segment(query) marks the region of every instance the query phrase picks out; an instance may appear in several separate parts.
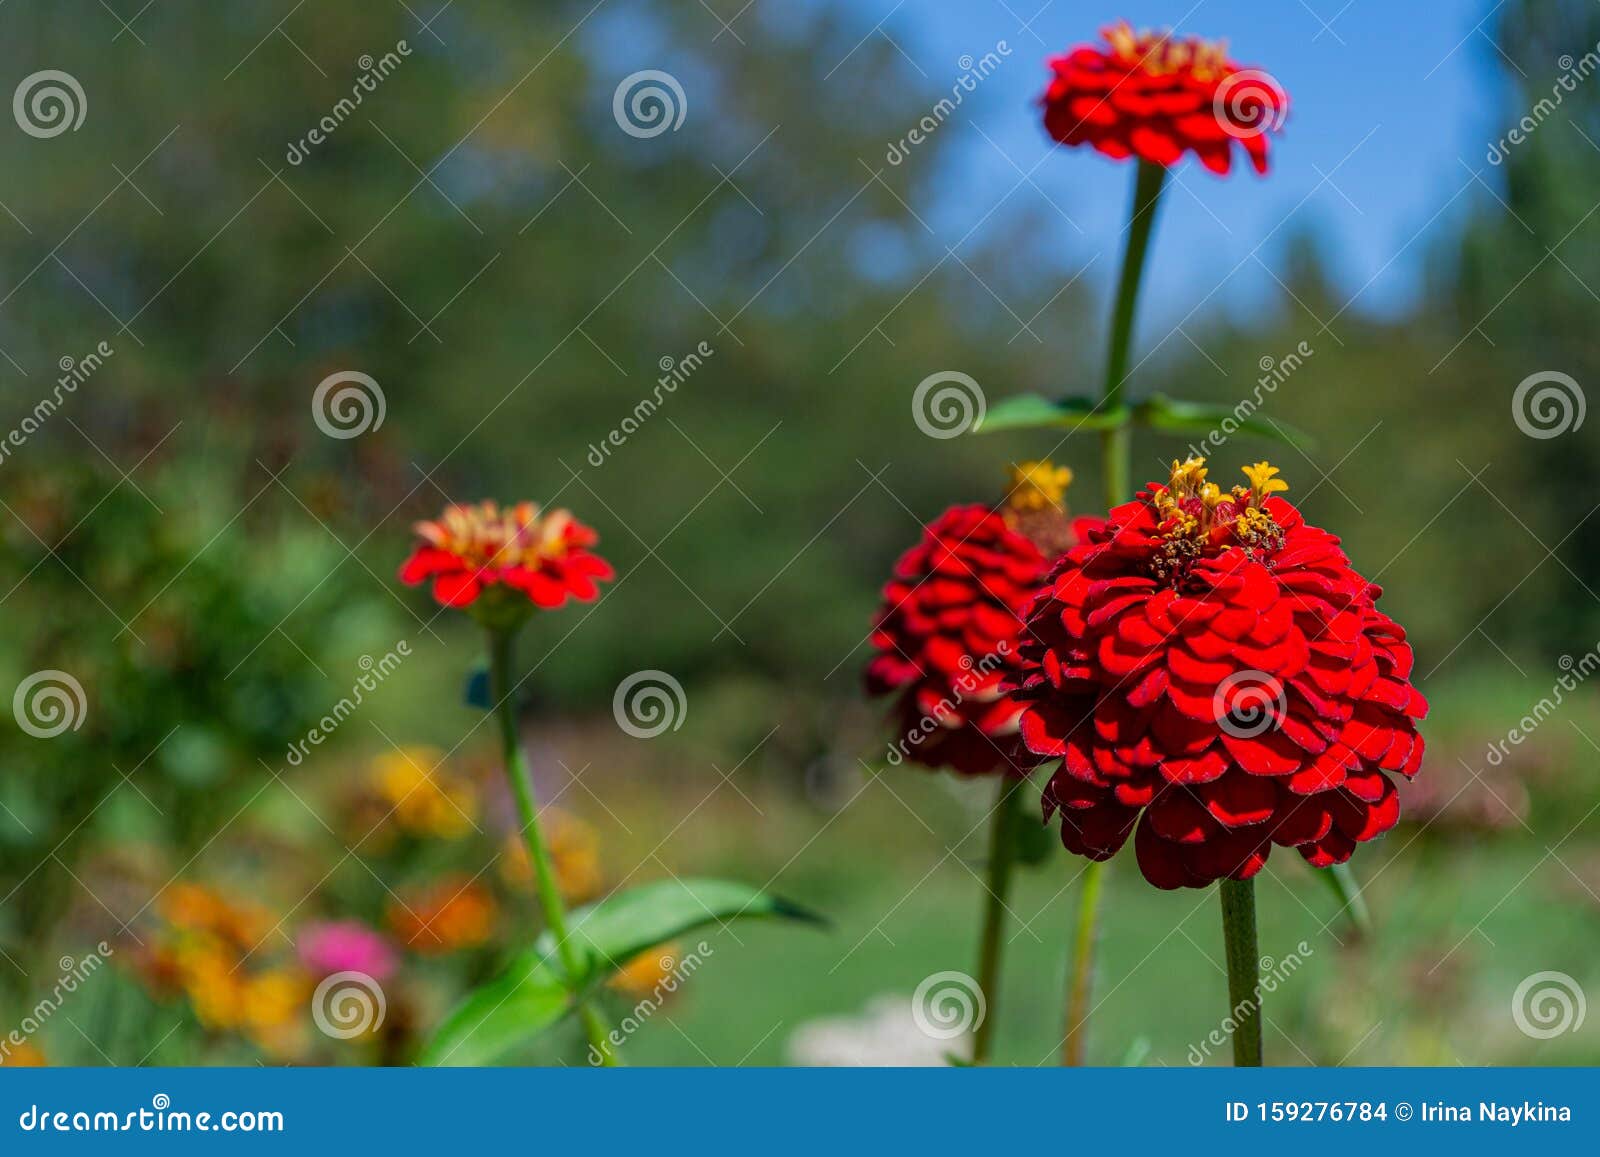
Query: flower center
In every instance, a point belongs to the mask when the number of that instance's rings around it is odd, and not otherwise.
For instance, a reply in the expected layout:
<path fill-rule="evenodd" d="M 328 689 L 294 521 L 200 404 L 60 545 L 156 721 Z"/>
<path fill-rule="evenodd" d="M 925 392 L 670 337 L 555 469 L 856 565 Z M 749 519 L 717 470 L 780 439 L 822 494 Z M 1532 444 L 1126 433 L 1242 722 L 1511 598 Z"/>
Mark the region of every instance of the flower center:
<path fill-rule="evenodd" d="M 1005 501 L 1006 506 L 1013 511 L 1031 512 L 1062 509 L 1065 492 L 1074 478 L 1073 470 L 1066 467 L 1057 467 L 1047 459 L 1022 462 L 1012 467 L 1010 488 Z"/>
<path fill-rule="evenodd" d="M 1150 563 L 1151 574 L 1159 580 L 1179 586 L 1197 559 L 1235 547 L 1244 550 L 1248 558 L 1269 565 L 1271 556 L 1283 543 L 1283 532 L 1263 504 L 1268 496 L 1288 490 L 1288 484 L 1277 476 L 1281 471 L 1264 461 L 1242 468 L 1250 486 L 1235 486 L 1227 492 L 1207 480 L 1205 458 L 1193 457 L 1181 463 L 1174 459 L 1168 484 L 1147 498 L 1157 514 L 1159 543 Z"/>
<path fill-rule="evenodd" d="M 1076 543 L 1066 509 L 1065 494 L 1073 479 L 1073 470 L 1057 466 L 1047 459 L 1022 462 L 1012 467 L 1010 488 L 999 510 L 1009 528 L 1030 540 L 1047 558 L 1053 558 Z"/>
<path fill-rule="evenodd" d="M 1228 73 L 1227 40 L 1207 40 L 1197 37 L 1174 38 L 1170 30 L 1142 30 L 1136 32 L 1128 22 L 1122 21 L 1102 31 L 1117 59 L 1123 63 L 1157 76 L 1186 72 L 1203 81 L 1215 80 Z"/>
<path fill-rule="evenodd" d="M 490 567 L 535 566 L 544 559 L 560 557 L 567 553 L 566 530 L 571 518 L 564 509 L 542 514 L 536 504 L 524 502 L 502 512 L 493 501 L 474 506 L 458 505 L 450 507 L 438 521 L 417 523 L 416 533 L 431 544 L 457 555 L 474 568 Z"/>

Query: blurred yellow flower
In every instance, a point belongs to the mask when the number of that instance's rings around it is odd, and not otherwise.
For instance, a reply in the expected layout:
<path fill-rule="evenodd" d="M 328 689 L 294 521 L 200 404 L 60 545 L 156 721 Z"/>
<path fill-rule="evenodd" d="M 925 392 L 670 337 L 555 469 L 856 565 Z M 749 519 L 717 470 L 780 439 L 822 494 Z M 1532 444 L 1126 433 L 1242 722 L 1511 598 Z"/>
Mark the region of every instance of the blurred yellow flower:
<path fill-rule="evenodd" d="M 297 970 L 273 969 L 246 979 L 243 985 L 243 1017 L 245 1030 L 264 1047 L 274 1047 L 281 1043 L 281 1032 L 296 1023 L 306 1006 L 310 988 L 308 978 Z"/>
<path fill-rule="evenodd" d="M 563 899 L 569 904 L 583 903 L 599 894 L 603 885 L 597 833 L 592 826 L 571 814 L 548 807 L 540 816 L 558 886 Z M 501 875 L 508 885 L 523 891 L 532 889 L 533 875 L 526 846 L 520 834 L 512 833 L 505 841 L 500 862 Z"/>
<path fill-rule="evenodd" d="M 236 970 L 237 961 L 231 961 L 222 953 L 202 947 L 179 951 L 178 967 L 181 986 L 201 1023 L 208 1028 L 219 1031 L 229 1031 L 239 1028 L 243 1020 L 246 974 Z"/>
<path fill-rule="evenodd" d="M 477 794 L 472 784 L 461 778 L 445 765 L 446 754 L 438 749 L 425 746 L 412 746 L 379 755 L 370 764 L 370 784 L 397 826 L 412 835 L 445 839 L 460 837 L 473 829 L 478 810 Z"/>

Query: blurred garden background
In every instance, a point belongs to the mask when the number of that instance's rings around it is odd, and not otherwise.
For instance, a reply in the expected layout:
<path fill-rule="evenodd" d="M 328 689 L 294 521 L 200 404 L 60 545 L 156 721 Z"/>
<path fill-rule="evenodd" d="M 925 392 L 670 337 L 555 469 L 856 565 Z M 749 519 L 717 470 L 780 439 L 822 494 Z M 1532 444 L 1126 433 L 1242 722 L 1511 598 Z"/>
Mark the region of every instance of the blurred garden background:
<path fill-rule="evenodd" d="M 78 725 L 51 737 L 0 725 L 0 1034 L 105 944 L 105 960 L 10 1058 L 60 1064 L 405 1063 L 456 997 L 530 939 L 537 920 L 489 730 L 463 692 L 481 657 L 475 633 L 393 579 L 415 520 L 480 496 L 567 506 L 598 530 L 620 577 L 597 604 L 541 617 L 525 639 L 525 733 L 571 901 L 672 873 L 742 877 L 826 915 L 827 929 L 717 928 L 697 969 L 624 1045 L 633 1064 L 938 1062 L 945 1044 L 907 1037 L 904 1004 L 930 973 L 973 968 L 989 787 L 883 765 L 887 728 L 858 685 L 878 585 L 923 522 L 951 503 L 998 498 L 1011 460 L 1051 455 L 1079 471 L 1070 503 L 1096 508 L 1096 441 L 1041 433 L 929 438 L 912 419 L 913 389 L 941 370 L 970 374 L 987 397 L 1085 392 L 1097 379 L 1130 170 L 1049 146 L 1030 101 L 1045 84 L 1044 60 L 1117 18 L 1230 39 L 1236 58 L 1272 70 L 1295 101 L 1268 178 L 1181 170 L 1158 225 L 1131 389 L 1237 403 L 1272 378 L 1258 417 L 1312 433 L 1307 451 L 1236 437 L 1213 456 L 1222 476 L 1271 456 L 1311 520 L 1333 529 L 1415 643 L 1430 752 L 1398 830 L 1356 856 L 1376 932 L 1359 942 L 1310 868 L 1280 851 L 1259 884 L 1263 953 L 1309 952 L 1266 1008 L 1273 1064 L 1600 1063 L 1600 1015 L 1548 1039 L 1519 1030 L 1510 1006 L 1524 977 L 1559 970 L 1600 994 L 1600 687 L 1583 684 L 1600 641 L 1600 421 L 1534 437 L 1512 415 L 1517 385 L 1540 371 L 1600 382 L 1600 83 L 1582 63 L 1600 45 L 1600 9 L 1585 0 L 1459 0 L 1400 13 L 1377 3 L 1126 5 L 737 0 L 190 5 L 17 1 L 0 7 L 0 78 L 8 90 L 45 68 L 71 74 L 87 107 L 81 126 L 47 137 L 5 124 L 0 210 L 0 691 L 43 671 L 69 672 L 84 690 Z M 1091 1060 L 1186 1065 L 1226 1004 L 1214 897 L 1154 892 L 1120 861 L 1110 876 Z M 998 1040 L 1002 1063 L 1054 1063 L 1077 862 L 1056 848 L 1018 882 Z M 307 1010 L 318 936 L 352 921 L 382 933 L 389 1014 L 380 1032 L 345 1041 L 317 1031 Z M 667 672 L 685 692 L 672 728 L 642 739 L 617 726 L 613 692 L 642 670 Z M 683 124 L 648 137 L 624 130 L 613 97 L 641 69 L 667 72 L 682 90 Z M 313 391 L 337 373 L 364 373 L 381 389 L 383 416 L 352 437 L 330 436 L 314 418 Z M 409 651 L 324 742 L 290 758 L 309 731 L 400 643 Z M 695 944 L 645 957 L 608 998 L 621 1015 Z M 1155 478 L 1187 440 L 1140 435 L 1134 461 Z M 576 1033 L 519 1060 L 571 1059 Z M 960 91 L 918 143 L 907 133 Z"/>

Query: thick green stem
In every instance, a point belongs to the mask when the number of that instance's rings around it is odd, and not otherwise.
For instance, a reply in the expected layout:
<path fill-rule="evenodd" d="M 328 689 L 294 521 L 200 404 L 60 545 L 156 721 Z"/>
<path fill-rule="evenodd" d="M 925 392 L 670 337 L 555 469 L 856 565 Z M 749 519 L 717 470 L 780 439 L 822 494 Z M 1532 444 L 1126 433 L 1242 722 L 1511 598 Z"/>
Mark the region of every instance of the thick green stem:
<path fill-rule="evenodd" d="M 981 936 L 978 981 L 986 1003 L 986 1014 L 975 1030 L 972 1064 L 979 1065 L 986 1063 L 991 1055 L 994 1029 L 997 1022 L 1003 934 L 1007 908 L 1006 903 L 1015 860 L 1018 812 L 1018 805 L 1024 794 L 1020 789 L 1023 781 L 1006 775 L 1001 781 L 993 814 L 983 927 Z"/>
<path fill-rule="evenodd" d="M 1239 1067 L 1259 1067 L 1263 1064 L 1258 954 L 1254 887 L 1253 880 L 1239 881 L 1224 877 L 1219 886 L 1222 911 L 1230 1006 L 1229 1017 L 1235 1026 L 1232 1036 L 1234 1064 Z"/>
<path fill-rule="evenodd" d="M 1165 167 L 1140 160 L 1138 167 L 1126 245 L 1112 319 L 1102 399 L 1102 410 L 1110 415 L 1123 403 L 1123 389 L 1127 374 L 1133 326 L 1146 255 L 1166 174 Z M 1130 460 L 1131 430 L 1126 422 L 1102 433 L 1105 500 L 1109 508 L 1130 498 Z"/>
<path fill-rule="evenodd" d="M 1139 292 L 1147 253 L 1166 174 L 1164 167 L 1140 160 L 1137 171 L 1126 244 L 1111 323 L 1101 410 L 1112 415 L 1125 405 L 1123 395 Z M 1085 1054 L 1100 900 L 1104 883 L 1105 863 L 1092 862 L 1084 872 L 1076 925 L 1076 936 L 1068 976 L 1063 1065 L 1081 1065 Z M 1103 495 L 1108 509 L 1131 497 L 1130 472 L 1131 428 L 1126 420 L 1102 432 Z"/>
<path fill-rule="evenodd" d="M 1062 1063 L 1067 1066 L 1080 1066 L 1084 1063 L 1095 954 L 1100 896 L 1104 880 L 1105 862 L 1091 861 L 1083 872 L 1073 952 L 1070 964 Z"/>
<path fill-rule="evenodd" d="M 490 668 L 491 692 L 500 729 L 507 776 L 512 790 L 547 927 L 556 942 L 561 964 L 569 977 L 579 977 L 582 964 L 575 945 L 570 941 L 566 913 L 553 866 L 538 820 L 538 811 L 530 773 L 520 742 L 511 679 L 515 631 L 511 629 L 490 629 Z M 577 995 L 577 1011 L 597 1063 L 610 1067 L 618 1062 L 603 1019 L 588 1001 Z"/>

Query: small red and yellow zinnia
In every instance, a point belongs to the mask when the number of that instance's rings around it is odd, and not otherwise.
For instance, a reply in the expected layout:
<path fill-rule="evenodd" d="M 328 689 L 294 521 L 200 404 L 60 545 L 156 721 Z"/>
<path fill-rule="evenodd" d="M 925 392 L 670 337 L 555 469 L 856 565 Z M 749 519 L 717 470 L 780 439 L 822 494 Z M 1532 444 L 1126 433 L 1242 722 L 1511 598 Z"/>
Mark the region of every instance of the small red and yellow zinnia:
<path fill-rule="evenodd" d="M 1135 158 L 1169 168 L 1191 152 L 1211 171 L 1226 175 L 1230 170 L 1235 142 L 1242 148 L 1259 174 L 1268 168 L 1268 134 L 1279 129 L 1288 113 L 1288 96 L 1275 79 L 1261 70 L 1244 67 L 1229 59 L 1226 42 L 1174 36 L 1170 31 L 1136 31 L 1125 21 L 1103 29 L 1105 45 L 1083 45 L 1048 61 L 1054 77 L 1041 98 L 1046 129 L 1055 140 L 1068 146 L 1088 145 L 1115 159 Z"/>
<path fill-rule="evenodd" d="M 433 597 L 445 607 L 468 608 L 486 594 L 509 594 L 540 609 L 555 609 L 570 599 L 589 602 L 599 596 L 599 583 L 614 578 L 613 567 L 591 550 L 599 536 L 564 509 L 544 511 L 531 502 L 522 502 L 503 510 L 491 500 L 474 505 L 452 504 L 437 520 L 418 522 L 413 529 L 422 541 L 400 569 L 400 580 L 410 586 L 431 580 Z"/>
<path fill-rule="evenodd" d="M 865 670 L 865 685 L 870 695 L 891 697 L 897 734 L 889 762 L 906 760 L 967 775 L 1024 774 L 1038 763 L 1020 743 L 1018 724 L 1023 705 L 1003 692 L 1001 684 L 1021 673 L 1021 610 L 1043 581 L 1054 558 L 1077 538 L 1062 501 L 1073 472 L 1046 462 L 1026 462 L 1014 469 L 1010 494 L 998 507 L 973 504 L 952 507 L 924 528 L 922 540 L 900 557 L 884 592 L 870 640 L 876 652 Z"/>

